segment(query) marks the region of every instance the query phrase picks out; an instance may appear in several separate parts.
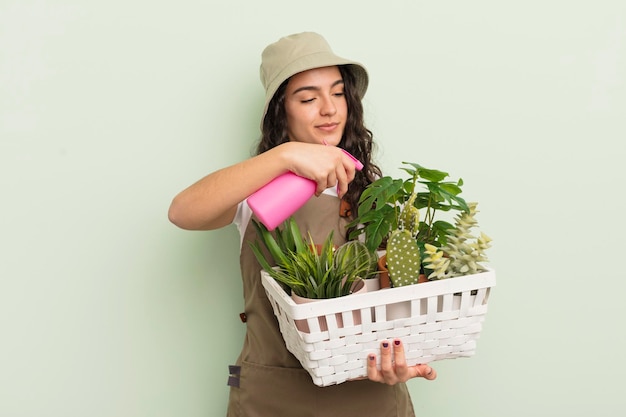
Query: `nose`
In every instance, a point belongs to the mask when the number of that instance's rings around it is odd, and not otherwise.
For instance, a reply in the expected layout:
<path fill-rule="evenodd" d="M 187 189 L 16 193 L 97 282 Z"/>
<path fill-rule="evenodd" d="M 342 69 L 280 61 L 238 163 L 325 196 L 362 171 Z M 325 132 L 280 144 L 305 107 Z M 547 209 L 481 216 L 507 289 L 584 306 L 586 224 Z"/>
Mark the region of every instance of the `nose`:
<path fill-rule="evenodd" d="M 322 100 L 322 105 L 320 109 L 320 114 L 324 116 L 330 116 L 334 115 L 337 111 L 337 109 L 332 97 L 328 96 Z"/>

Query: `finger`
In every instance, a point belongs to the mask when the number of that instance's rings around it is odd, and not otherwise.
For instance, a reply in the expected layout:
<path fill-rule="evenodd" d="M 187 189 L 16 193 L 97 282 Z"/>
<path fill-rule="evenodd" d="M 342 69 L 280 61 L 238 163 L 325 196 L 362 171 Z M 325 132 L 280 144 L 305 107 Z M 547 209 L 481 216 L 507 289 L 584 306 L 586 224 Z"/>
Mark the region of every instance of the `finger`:
<path fill-rule="evenodd" d="M 347 193 L 349 185 L 355 178 L 355 167 L 354 162 L 347 155 L 342 152 L 342 164 L 336 168 L 338 181 L 337 190 L 340 198 Z M 345 160 L 348 159 L 348 162 Z"/>
<path fill-rule="evenodd" d="M 404 382 L 410 379 L 411 377 L 409 370 L 407 366 L 404 347 L 402 343 L 399 339 L 395 339 L 393 343 L 394 358 L 395 366 L 395 370 L 396 376 L 400 381 Z"/>
<path fill-rule="evenodd" d="M 390 384 L 395 384 L 397 381 L 393 362 L 391 344 L 386 340 L 381 343 L 381 372 L 385 383 Z"/>
<path fill-rule="evenodd" d="M 345 149 L 340 149 L 343 153 L 342 158 L 342 162 L 346 170 L 350 172 L 349 176 L 351 181 L 353 179 L 355 171 L 358 167 L 359 170 L 363 169 L 363 163 L 356 158 Z"/>
<path fill-rule="evenodd" d="M 321 195 L 326 189 L 335 185 L 337 180 L 333 171 L 331 173 L 320 175 L 316 182 L 317 183 L 316 192 L 316 196 Z"/>
<path fill-rule="evenodd" d="M 382 378 L 378 369 L 377 370 L 376 355 L 372 353 L 368 355 L 367 366 L 367 375 L 370 380 L 377 382 L 382 382 Z"/>
<path fill-rule="evenodd" d="M 349 184 L 347 173 L 343 169 L 339 168 L 338 168 L 336 173 L 337 181 L 337 189 L 338 197 L 341 198 L 347 192 L 348 188 L 348 182 Z"/>
<path fill-rule="evenodd" d="M 415 377 L 422 377 L 428 380 L 432 380 L 436 379 L 437 375 L 437 373 L 435 369 L 426 364 L 420 364 L 413 367 L 412 368 L 412 369 L 415 373 Z"/>
<path fill-rule="evenodd" d="M 354 160 L 349 157 L 345 154 L 342 157 L 342 165 L 346 173 L 347 181 L 350 182 L 354 179 L 356 171 L 356 168 Z"/>
<path fill-rule="evenodd" d="M 326 184 L 326 188 L 332 187 L 336 185 L 337 185 L 338 179 L 336 172 L 332 171 L 327 175 Z"/>

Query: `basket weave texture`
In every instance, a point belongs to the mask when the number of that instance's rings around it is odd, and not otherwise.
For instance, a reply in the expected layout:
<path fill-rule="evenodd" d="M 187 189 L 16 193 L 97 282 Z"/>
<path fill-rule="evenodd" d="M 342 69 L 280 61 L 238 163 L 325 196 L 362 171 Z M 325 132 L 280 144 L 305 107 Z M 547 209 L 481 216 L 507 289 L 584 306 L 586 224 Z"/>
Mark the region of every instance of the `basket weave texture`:
<path fill-rule="evenodd" d="M 261 272 L 262 282 L 271 303 L 288 350 L 297 357 L 304 369 L 308 371 L 316 385 L 325 386 L 342 383 L 348 380 L 367 376 L 367 355 L 375 353 L 380 368 L 380 344 L 383 340 L 402 339 L 408 366 L 439 360 L 472 356 L 475 352 L 477 342 L 487 310 L 487 303 L 491 289 L 495 284 L 495 271 L 491 270 L 482 273 L 365 293 L 301 304 L 296 304 L 277 282 L 264 271 Z M 306 332 L 301 331 L 304 321 Z"/>

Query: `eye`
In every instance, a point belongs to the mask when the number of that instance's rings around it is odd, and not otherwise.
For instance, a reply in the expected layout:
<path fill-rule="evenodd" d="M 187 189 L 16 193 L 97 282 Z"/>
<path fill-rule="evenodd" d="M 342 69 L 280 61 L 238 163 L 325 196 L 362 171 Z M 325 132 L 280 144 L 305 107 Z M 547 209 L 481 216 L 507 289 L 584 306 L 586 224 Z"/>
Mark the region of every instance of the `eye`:
<path fill-rule="evenodd" d="M 312 98 L 308 99 L 303 99 L 299 101 L 302 103 L 310 103 L 314 101 L 315 99 L 316 98 Z"/>

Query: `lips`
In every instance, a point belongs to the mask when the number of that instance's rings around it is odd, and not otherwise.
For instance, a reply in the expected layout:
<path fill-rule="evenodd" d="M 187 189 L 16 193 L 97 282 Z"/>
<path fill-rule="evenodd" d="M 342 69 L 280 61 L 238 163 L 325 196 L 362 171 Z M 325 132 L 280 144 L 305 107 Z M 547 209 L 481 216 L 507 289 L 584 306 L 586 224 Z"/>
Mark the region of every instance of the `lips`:
<path fill-rule="evenodd" d="M 331 131 L 335 129 L 339 124 L 340 123 L 325 123 L 323 124 L 315 126 L 319 129 L 326 131 Z"/>

